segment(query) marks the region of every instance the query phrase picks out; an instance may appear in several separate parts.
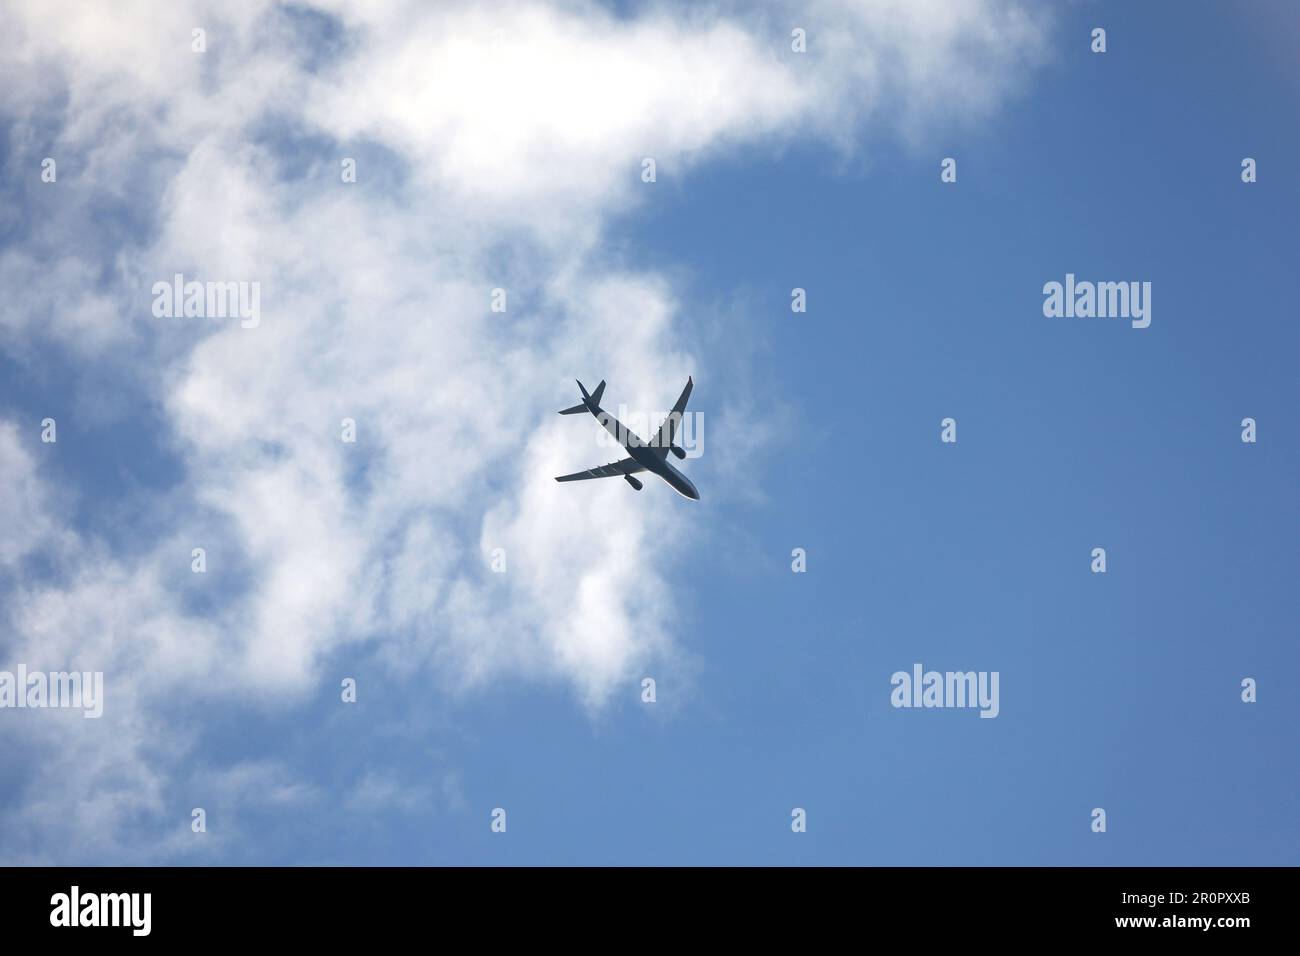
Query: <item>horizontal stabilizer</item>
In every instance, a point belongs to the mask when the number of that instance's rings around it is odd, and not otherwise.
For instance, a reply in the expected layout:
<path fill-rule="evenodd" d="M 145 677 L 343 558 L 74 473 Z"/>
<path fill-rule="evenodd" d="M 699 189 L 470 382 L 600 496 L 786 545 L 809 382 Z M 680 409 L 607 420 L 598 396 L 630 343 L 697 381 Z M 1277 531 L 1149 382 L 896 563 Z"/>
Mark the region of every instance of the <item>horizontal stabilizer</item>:
<path fill-rule="evenodd" d="M 579 380 L 577 383 L 585 402 L 560 411 L 559 414 L 566 415 L 578 414 L 584 412 L 593 411 L 599 408 L 599 405 L 606 383 L 603 379 L 590 395 Z"/>

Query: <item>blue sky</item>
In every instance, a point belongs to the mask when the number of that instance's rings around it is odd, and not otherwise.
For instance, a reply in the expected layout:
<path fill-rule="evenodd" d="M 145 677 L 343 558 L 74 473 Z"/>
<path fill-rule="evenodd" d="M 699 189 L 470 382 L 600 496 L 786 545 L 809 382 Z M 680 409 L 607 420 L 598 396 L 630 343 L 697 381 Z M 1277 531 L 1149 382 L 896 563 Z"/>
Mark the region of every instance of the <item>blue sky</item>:
<path fill-rule="evenodd" d="M 133 166 L 166 185 L 114 179 L 101 211 L 88 212 L 77 167 L 120 175 L 119 157 L 78 148 L 77 84 L 117 66 L 68 67 L 48 117 L 5 103 L 1 419 L 12 426 L 8 469 L 23 488 L 1 571 L 0 666 L 102 668 L 107 676 L 104 730 L 64 714 L 0 711 L 0 859 L 11 861 L 329 864 L 1295 864 L 1297 13 L 1286 5 L 1082 4 L 1035 12 L 1035 29 L 976 40 L 977 56 L 935 24 L 969 27 L 1007 12 L 926 13 L 893 48 L 886 17 L 865 25 L 835 3 L 809 12 L 811 100 L 783 35 L 725 6 L 716 15 L 756 40 L 716 41 L 716 60 L 748 65 L 754 43 L 771 84 L 696 118 L 669 96 L 645 105 L 645 123 L 546 153 L 558 125 L 519 139 L 535 166 L 459 151 L 397 106 L 383 119 L 352 115 L 314 81 L 320 70 L 362 86 L 337 23 L 291 39 L 305 15 L 260 14 L 287 33 L 238 47 L 259 68 L 281 42 L 304 65 L 292 96 L 211 142 L 256 144 L 282 174 L 258 189 L 227 176 L 234 151 L 207 148 L 205 108 L 254 95 L 216 68 L 203 107 L 136 76 L 123 93 Z M 574 400 L 572 379 L 609 380 L 607 402 L 665 409 L 693 373 L 705 453 L 682 467 L 701 488 L 699 503 L 652 482 L 638 495 L 619 481 L 553 486 L 562 471 L 598 464 L 594 422 L 553 415 Z M 265 328 L 196 331 L 150 321 L 137 275 L 263 279 Z M 1071 274 L 1090 280 L 1152 282 L 1152 323 L 1044 317 L 1042 286 Z M 999 671 L 1001 713 L 892 708 L 890 675 L 926 669 Z M 16 255 L 84 233 L 83 273 L 26 272 Z M 819 46 L 833 30 L 861 38 L 886 77 L 875 87 L 844 78 L 850 63 Z M 623 6 L 589 55 L 672 13 Z M 100 288 L 109 307 L 83 322 L 127 322 L 129 333 L 84 325 L 67 286 Z M 338 155 L 362 156 L 364 199 L 336 200 Z M 483 316 L 487 287 L 504 282 L 513 297 L 508 325 Z M 41 156 L 67 148 L 59 186 L 30 184 Z M 638 182 L 639 158 L 670 127 L 655 184 Z M 362 436 L 345 449 L 335 422 L 354 407 Z M 193 138 L 150 127 L 165 102 Z M 512 569 L 496 579 L 478 563 L 498 543 Z M 190 573 L 189 547 L 202 541 L 214 568 Z M 17 58 L 75 53 L 32 40 Z M 527 34 L 528 16 L 499 16 L 507 36 Z M 902 62 L 928 64 L 917 81 L 889 75 Z M 39 420 L 59 420 L 59 442 L 39 443 Z M 958 159 L 958 182 L 939 182 L 939 160 Z M 339 701 L 339 678 L 358 681 L 357 704 Z M 658 702 L 640 702 L 640 677 L 656 677 Z M 191 807 L 205 807 L 208 834 L 190 832 Z M 1089 31 L 1107 28 L 1107 53 L 1089 52 Z M 958 443 L 939 440 L 941 419 L 957 419 Z M 1108 571 L 1089 572 L 1092 548 L 1105 547 Z M 807 573 L 791 573 L 791 549 L 807 549 Z M 790 290 L 807 289 L 808 311 L 792 314 Z M 1239 440 L 1243 417 L 1259 423 L 1256 444 Z M 791 808 L 807 809 L 807 833 L 792 833 Z M 1243 703 L 1240 682 L 1258 680 L 1259 702 Z M 491 833 L 493 808 L 509 814 L 506 834 Z M 1259 181 L 1244 184 L 1240 161 L 1255 158 Z M 1105 808 L 1107 832 L 1092 833 L 1090 811 Z"/>

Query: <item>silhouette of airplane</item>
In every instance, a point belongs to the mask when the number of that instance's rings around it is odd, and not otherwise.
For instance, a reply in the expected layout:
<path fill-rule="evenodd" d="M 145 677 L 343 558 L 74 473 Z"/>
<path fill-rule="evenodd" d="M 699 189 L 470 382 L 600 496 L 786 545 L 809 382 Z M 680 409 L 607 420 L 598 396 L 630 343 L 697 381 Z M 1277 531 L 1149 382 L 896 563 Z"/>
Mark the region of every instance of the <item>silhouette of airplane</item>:
<path fill-rule="evenodd" d="M 631 456 L 606 465 L 555 478 L 561 482 L 618 476 L 622 475 L 634 489 L 640 491 L 644 485 L 633 474 L 649 471 L 659 476 L 680 494 L 693 500 L 699 500 L 700 496 L 694 484 L 666 459 L 670 452 L 680 459 L 686 459 L 685 451 L 672 443 L 693 387 L 693 380 L 688 376 L 688 382 L 673 408 L 650 442 L 646 442 L 598 406 L 606 384 L 603 380 L 590 395 L 581 382 L 577 382 L 583 399 L 582 403 L 559 411 L 562 416 L 590 412 L 605 429 L 613 435 Z"/>

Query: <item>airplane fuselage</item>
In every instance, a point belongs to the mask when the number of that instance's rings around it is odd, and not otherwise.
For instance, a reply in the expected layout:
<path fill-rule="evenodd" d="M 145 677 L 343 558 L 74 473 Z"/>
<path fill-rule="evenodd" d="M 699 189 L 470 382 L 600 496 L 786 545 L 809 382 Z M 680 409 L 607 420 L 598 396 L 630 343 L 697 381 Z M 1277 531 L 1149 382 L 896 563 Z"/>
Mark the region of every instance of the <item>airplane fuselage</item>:
<path fill-rule="evenodd" d="M 586 402 L 588 408 L 599 423 L 623 445 L 629 456 L 647 471 L 656 474 L 680 494 L 692 500 L 699 500 L 700 496 L 693 482 L 667 460 L 668 448 L 660 449 L 647 443 L 603 409 Z"/>

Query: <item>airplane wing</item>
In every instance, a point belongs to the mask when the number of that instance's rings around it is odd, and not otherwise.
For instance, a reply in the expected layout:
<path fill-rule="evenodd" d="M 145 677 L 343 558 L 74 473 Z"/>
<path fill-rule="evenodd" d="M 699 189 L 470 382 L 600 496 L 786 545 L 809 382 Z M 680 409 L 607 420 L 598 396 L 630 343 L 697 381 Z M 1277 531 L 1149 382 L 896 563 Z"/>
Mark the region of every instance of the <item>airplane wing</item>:
<path fill-rule="evenodd" d="M 693 378 L 688 375 L 688 382 L 668 416 L 661 425 L 655 437 L 651 443 L 656 449 L 660 456 L 666 456 L 675 437 L 676 431 L 679 426 L 693 388 Z"/>
<path fill-rule="evenodd" d="M 627 458 L 619 461 L 569 475 L 558 477 L 554 479 L 560 482 L 627 475 L 641 472 L 646 469 L 631 458 Z"/>

